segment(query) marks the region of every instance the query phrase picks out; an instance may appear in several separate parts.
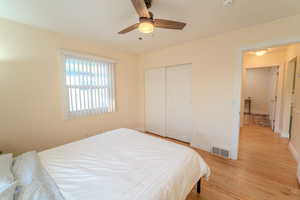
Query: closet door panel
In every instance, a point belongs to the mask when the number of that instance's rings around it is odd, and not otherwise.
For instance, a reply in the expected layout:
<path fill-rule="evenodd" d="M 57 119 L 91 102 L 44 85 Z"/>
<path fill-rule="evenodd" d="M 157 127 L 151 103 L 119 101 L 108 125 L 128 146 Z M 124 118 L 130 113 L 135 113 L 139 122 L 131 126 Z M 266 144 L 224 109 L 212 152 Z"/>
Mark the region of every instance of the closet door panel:
<path fill-rule="evenodd" d="M 191 142 L 192 133 L 193 129 L 192 128 L 192 116 L 191 93 L 191 65 L 179 65 L 181 66 L 169 67 L 166 70 L 166 136 L 172 138 L 187 142 Z"/>
<path fill-rule="evenodd" d="M 155 69 L 147 70 L 145 74 L 145 125 L 146 131 L 147 131 L 158 134 L 162 136 L 165 136 L 165 96 L 165 68 L 157 68 Z"/>

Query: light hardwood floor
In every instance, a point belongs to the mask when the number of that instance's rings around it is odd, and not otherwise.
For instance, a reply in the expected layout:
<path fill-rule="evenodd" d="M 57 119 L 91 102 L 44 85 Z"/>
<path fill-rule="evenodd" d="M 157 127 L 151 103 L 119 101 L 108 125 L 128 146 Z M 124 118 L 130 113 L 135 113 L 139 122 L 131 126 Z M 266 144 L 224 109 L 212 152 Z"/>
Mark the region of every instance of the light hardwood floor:
<path fill-rule="evenodd" d="M 296 180 L 296 163 L 288 149 L 288 140 L 278 137 L 270 128 L 257 126 L 251 124 L 242 128 L 240 138 L 240 152 L 238 161 L 224 159 L 196 149 L 200 155 L 204 158 L 212 170 L 212 174 L 209 181 L 203 181 L 201 194 L 196 194 L 195 187 L 186 200 L 300 200 L 300 191 L 299 186 Z M 173 141 L 172 139 L 167 139 Z"/>
<path fill-rule="evenodd" d="M 279 137 L 269 128 L 250 125 L 242 128 L 240 138 L 240 146 L 239 161 L 228 160 L 214 156 L 208 153 L 198 150 L 199 154 L 203 157 L 211 168 L 212 174 L 209 181 L 204 181 L 202 187 L 202 191 L 199 196 L 194 189 L 186 200 L 267 200 L 300 200 L 300 190 L 296 178 L 296 163 L 292 157 L 288 149 L 288 140 Z"/>

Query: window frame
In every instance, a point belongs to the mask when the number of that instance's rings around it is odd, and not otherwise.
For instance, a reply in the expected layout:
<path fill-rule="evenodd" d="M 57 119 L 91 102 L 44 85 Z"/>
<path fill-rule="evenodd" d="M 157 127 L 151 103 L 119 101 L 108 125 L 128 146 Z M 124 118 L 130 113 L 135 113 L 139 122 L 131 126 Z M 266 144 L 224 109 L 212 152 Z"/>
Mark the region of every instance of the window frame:
<path fill-rule="evenodd" d="M 63 49 L 60 49 L 60 60 L 61 64 L 60 64 L 62 71 L 62 79 L 61 77 L 62 86 L 63 116 L 64 120 L 67 120 L 80 117 L 99 116 L 106 113 L 111 113 L 116 112 L 116 87 L 115 81 L 116 83 L 115 77 L 117 61 L 115 60 L 101 57 L 85 53 L 81 53 Z M 84 60 L 90 60 L 111 64 L 112 66 L 111 78 L 112 98 L 112 111 L 108 112 L 108 111 L 104 112 L 97 109 L 92 109 L 84 110 L 73 112 L 70 111 L 70 104 L 69 95 L 67 83 L 66 60 L 67 55 L 68 56 L 81 58 Z M 89 113 L 89 111 L 93 111 L 94 112 Z M 84 87 L 86 86 L 81 86 Z"/>

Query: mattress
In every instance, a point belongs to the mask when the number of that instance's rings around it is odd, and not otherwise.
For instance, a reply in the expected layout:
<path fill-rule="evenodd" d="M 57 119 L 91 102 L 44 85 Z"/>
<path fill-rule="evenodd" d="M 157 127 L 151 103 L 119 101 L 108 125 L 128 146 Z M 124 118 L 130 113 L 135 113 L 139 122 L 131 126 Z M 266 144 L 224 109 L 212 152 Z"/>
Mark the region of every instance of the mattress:
<path fill-rule="evenodd" d="M 191 148 L 132 130 L 128 129 L 118 129 L 101 134 L 39 153 L 42 164 L 50 175 L 54 180 L 66 200 L 142 200 L 184 200 L 201 177 L 208 177 L 210 173 L 209 168 L 200 155 Z"/>

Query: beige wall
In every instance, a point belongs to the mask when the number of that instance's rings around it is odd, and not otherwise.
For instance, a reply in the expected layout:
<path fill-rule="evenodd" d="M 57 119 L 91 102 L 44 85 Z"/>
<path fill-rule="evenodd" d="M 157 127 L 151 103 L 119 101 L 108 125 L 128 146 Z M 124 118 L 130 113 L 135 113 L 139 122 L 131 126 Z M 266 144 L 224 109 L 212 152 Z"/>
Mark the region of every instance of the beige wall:
<path fill-rule="evenodd" d="M 287 51 L 284 49 L 285 50 L 281 50 L 268 53 L 262 56 L 257 56 L 250 53 L 246 53 L 244 56 L 244 61 L 243 59 L 244 67 L 245 68 L 254 68 L 267 67 L 276 66 L 280 65 L 284 63 L 286 59 L 286 55 Z"/>
<path fill-rule="evenodd" d="M 137 56 L 113 50 L 91 43 L 50 32 L 11 22 L 4 20 L 0 20 L 0 45 L 1 43 L 0 55 L 0 150 L 10 152 L 19 153 L 33 149 L 40 150 L 83 138 L 106 130 L 124 127 L 135 128 L 137 124 Z M 117 112 L 102 115 L 94 117 L 84 117 L 71 120 L 63 120 L 62 97 L 61 93 L 62 85 L 60 81 L 62 71 L 59 62 L 59 49 L 62 48 L 114 59 L 118 62 L 116 69 L 116 86 Z"/>
<path fill-rule="evenodd" d="M 272 68 L 257 68 L 255 69 L 248 69 L 247 72 L 247 81 L 244 93 L 245 98 L 251 97 L 252 99 L 251 112 L 254 114 L 264 114 L 269 115 L 271 111 L 270 110 L 270 106 L 269 106 L 271 98 L 270 93 L 272 89 L 273 85 L 271 85 L 272 77 Z"/>
<path fill-rule="evenodd" d="M 144 128 L 144 70 L 147 68 L 174 65 L 185 63 L 193 63 L 192 91 L 193 117 L 195 134 L 192 140 L 193 145 L 208 151 L 211 145 L 215 145 L 230 149 L 235 159 L 236 157 L 238 140 L 238 129 L 240 105 L 242 70 L 242 50 L 247 50 L 296 41 L 300 41 L 300 15 L 252 27 L 183 44 L 145 53 L 139 57 L 81 40 L 11 22 L 0 20 L 0 42 L 1 46 L 0 55 L 0 97 L 1 102 L 0 107 L 1 112 L 0 117 L 0 150 L 11 151 L 17 153 L 34 149 L 40 150 L 83 138 L 90 135 L 107 130 L 121 127 L 138 128 Z M 93 54 L 118 60 L 116 74 L 117 112 L 94 117 L 86 117 L 64 121 L 62 110 L 61 81 L 60 83 L 61 69 L 59 63 L 59 48 Z M 295 146 L 299 149 L 298 139 L 294 139 Z"/>
<path fill-rule="evenodd" d="M 255 48 L 261 48 L 293 41 L 300 41 L 300 25 L 299 27 L 300 16 L 294 16 L 269 23 L 255 26 L 232 32 L 182 44 L 146 53 L 140 57 L 140 78 L 139 82 L 140 90 L 140 109 L 139 126 L 143 128 L 144 122 L 144 70 L 147 68 L 180 64 L 183 63 L 193 63 L 192 89 L 193 119 L 195 131 L 195 135 L 192 141 L 192 145 L 208 150 L 212 144 L 228 148 L 232 151 L 232 157 L 236 158 L 237 153 L 240 100 L 242 69 L 242 54 L 241 50 L 249 50 Z"/>

